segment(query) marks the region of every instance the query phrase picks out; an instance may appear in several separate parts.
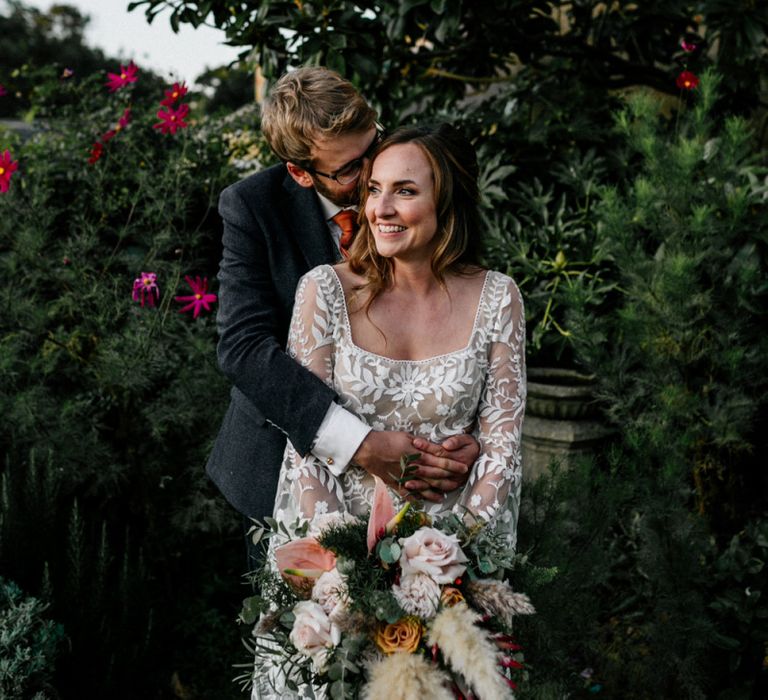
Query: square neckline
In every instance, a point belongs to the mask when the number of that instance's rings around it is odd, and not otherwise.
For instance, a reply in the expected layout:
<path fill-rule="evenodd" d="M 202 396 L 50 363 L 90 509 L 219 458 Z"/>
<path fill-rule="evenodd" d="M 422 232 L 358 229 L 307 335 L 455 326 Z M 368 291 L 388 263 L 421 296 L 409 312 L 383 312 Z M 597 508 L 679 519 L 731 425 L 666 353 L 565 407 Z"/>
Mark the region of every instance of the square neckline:
<path fill-rule="evenodd" d="M 424 364 L 438 360 L 467 353 L 471 348 L 478 329 L 481 312 L 491 273 L 490 269 L 486 270 L 474 317 L 472 328 L 467 342 L 462 348 L 426 358 L 420 359 L 397 359 L 388 357 L 359 346 L 354 340 L 349 317 L 347 300 L 343 285 L 333 265 L 324 265 L 330 269 L 341 296 L 343 308 L 344 323 L 347 333 L 347 341 L 351 348 L 359 354 L 365 354 L 390 363 L 411 364 Z"/>

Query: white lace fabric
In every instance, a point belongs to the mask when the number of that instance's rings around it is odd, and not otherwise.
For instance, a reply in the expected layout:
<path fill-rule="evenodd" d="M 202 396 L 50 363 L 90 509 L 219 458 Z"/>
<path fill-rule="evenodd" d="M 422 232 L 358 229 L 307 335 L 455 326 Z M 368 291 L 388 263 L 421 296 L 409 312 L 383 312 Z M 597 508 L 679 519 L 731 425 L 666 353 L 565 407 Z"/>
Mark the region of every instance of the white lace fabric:
<path fill-rule="evenodd" d="M 482 449 L 464 488 L 448 494 L 441 504 L 425 504 L 426 511 L 432 515 L 452 509 L 462 517 L 467 510 L 498 527 L 515 547 L 521 480 L 520 434 L 525 404 L 524 311 L 519 289 L 508 276 L 492 271 L 487 272 L 469 341 L 463 349 L 421 360 L 394 360 L 358 347 L 353 341 L 342 284 L 333 268 L 325 264 L 307 273 L 299 283 L 288 342 L 288 353 L 338 392 L 340 404 L 377 430 L 402 430 L 438 443 L 453 435 L 472 431 Z M 374 485 L 373 477 L 353 464 L 339 477 L 334 476 L 322 462 L 310 454 L 303 458 L 287 443 L 277 491 L 274 518 L 288 523 L 332 512 L 365 513 L 370 509 Z"/>

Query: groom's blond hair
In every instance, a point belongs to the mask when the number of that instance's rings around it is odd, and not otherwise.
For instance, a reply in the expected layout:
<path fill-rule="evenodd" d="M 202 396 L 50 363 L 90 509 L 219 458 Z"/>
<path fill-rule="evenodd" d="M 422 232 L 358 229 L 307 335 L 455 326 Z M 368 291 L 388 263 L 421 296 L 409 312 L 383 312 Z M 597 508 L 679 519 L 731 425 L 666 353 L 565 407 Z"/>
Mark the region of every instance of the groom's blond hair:
<path fill-rule="evenodd" d="M 271 148 L 282 161 L 310 167 L 313 144 L 320 138 L 334 137 L 342 134 L 368 131 L 374 126 L 377 114 L 355 88 L 353 84 L 334 71 L 323 67 L 302 67 L 283 75 L 274 86 L 262 106 L 261 129 Z"/>

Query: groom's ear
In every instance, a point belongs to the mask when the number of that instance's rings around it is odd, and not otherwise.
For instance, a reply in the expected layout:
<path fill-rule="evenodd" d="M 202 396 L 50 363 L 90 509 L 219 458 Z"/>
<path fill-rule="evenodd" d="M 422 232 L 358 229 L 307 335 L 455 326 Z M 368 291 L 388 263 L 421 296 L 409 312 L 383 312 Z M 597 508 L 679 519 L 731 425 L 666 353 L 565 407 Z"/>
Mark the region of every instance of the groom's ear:
<path fill-rule="evenodd" d="M 291 162 L 286 162 L 286 167 L 288 172 L 297 184 L 303 187 L 308 188 L 314 187 L 314 184 L 310 175 L 307 171 Z"/>

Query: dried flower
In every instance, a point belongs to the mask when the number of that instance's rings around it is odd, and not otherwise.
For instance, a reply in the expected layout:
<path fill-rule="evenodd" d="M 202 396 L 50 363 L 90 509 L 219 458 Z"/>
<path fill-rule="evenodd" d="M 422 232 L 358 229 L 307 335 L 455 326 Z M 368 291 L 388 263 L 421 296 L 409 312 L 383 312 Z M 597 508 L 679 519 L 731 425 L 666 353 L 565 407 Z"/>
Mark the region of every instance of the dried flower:
<path fill-rule="evenodd" d="M 392 586 L 392 591 L 399 604 L 406 613 L 426 619 L 432 618 L 436 614 L 440 599 L 440 587 L 431 577 L 425 574 L 418 573 L 402 576 L 399 585 Z"/>
<path fill-rule="evenodd" d="M 165 91 L 166 97 L 159 103 L 164 106 L 170 106 L 187 94 L 188 90 L 184 81 L 180 85 L 177 81 L 170 90 Z"/>
<path fill-rule="evenodd" d="M 66 67 L 65 67 L 62 72 L 60 77 L 64 80 L 71 78 L 74 74 L 74 70 L 70 68 Z"/>
<path fill-rule="evenodd" d="M 93 143 L 90 152 L 90 156 L 88 159 L 88 163 L 92 165 L 96 163 L 100 159 L 103 154 L 104 148 L 103 144 L 98 141 Z"/>
<path fill-rule="evenodd" d="M 8 191 L 11 177 L 18 167 L 18 161 L 13 161 L 10 151 L 6 149 L 0 157 L 0 193 L 5 193 Z"/>
<path fill-rule="evenodd" d="M 106 143 L 114 137 L 120 131 L 127 127 L 131 120 L 131 108 L 126 108 L 123 113 L 114 129 L 110 129 L 101 136 L 101 142 Z"/>
<path fill-rule="evenodd" d="M 501 619 L 507 627 L 512 627 L 512 617 L 519 615 L 532 615 L 535 611 L 527 595 L 520 593 L 515 593 L 508 583 L 491 579 L 482 579 L 467 583 L 466 591 L 471 603 L 484 613 Z"/>
<path fill-rule="evenodd" d="M 142 272 L 139 278 L 134 279 L 132 297 L 134 301 L 139 301 L 142 307 L 146 304 L 151 307 L 154 307 L 156 302 L 159 301 L 159 289 L 157 283 L 157 274 L 152 272 Z"/>
<path fill-rule="evenodd" d="M 132 60 L 128 65 L 129 66 L 120 65 L 120 73 L 108 73 L 108 81 L 106 84 L 110 92 L 115 92 L 120 89 L 131 83 L 136 82 L 137 78 L 138 68 Z"/>
<path fill-rule="evenodd" d="M 372 664 L 369 670 L 369 681 L 362 691 L 362 700 L 411 700 L 415 698 L 434 700 L 455 700 L 450 688 L 450 680 L 446 673 L 419 654 L 399 652 L 387 656 Z"/>
<path fill-rule="evenodd" d="M 176 109 L 169 108 L 159 110 L 156 115 L 161 121 L 153 125 L 154 128 L 160 129 L 163 134 L 171 133 L 175 134 L 178 129 L 187 127 L 188 125 L 184 120 L 190 110 L 188 104 L 182 104 Z"/>
<path fill-rule="evenodd" d="M 696 88 L 700 84 L 700 79 L 695 74 L 689 71 L 682 71 L 678 76 L 676 80 L 677 87 L 681 89 L 691 90 Z"/>
<path fill-rule="evenodd" d="M 193 294 L 186 296 L 176 296 L 174 301 L 181 302 L 190 302 L 180 310 L 180 314 L 193 309 L 193 318 L 197 318 L 202 310 L 211 311 L 210 304 L 216 302 L 217 298 L 215 294 L 207 292 L 208 282 L 207 278 L 201 279 L 198 275 L 194 280 L 189 276 L 185 276 L 185 279 L 192 290 Z"/>
<path fill-rule="evenodd" d="M 513 697 L 504 677 L 498 672 L 499 660 L 499 652 L 485 631 L 476 625 L 482 617 L 463 603 L 451 607 L 442 609 L 429 625 L 427 640 L 428 644 L 438 646 L 451 668 L 460 673 L 473 689 L 475 695 L 485 700 L 493 700 Z"/>
<path fill-rule="evenodd" d="M 419 619 L 412 617 L 406 617 L 394 623 L 383 625 L 376 632 L 375 641 L 379 649 L 385 654 L 392 654 L 399 651 L 412 653 L 417 649 L 423 633 L 422 625 Z"/>

